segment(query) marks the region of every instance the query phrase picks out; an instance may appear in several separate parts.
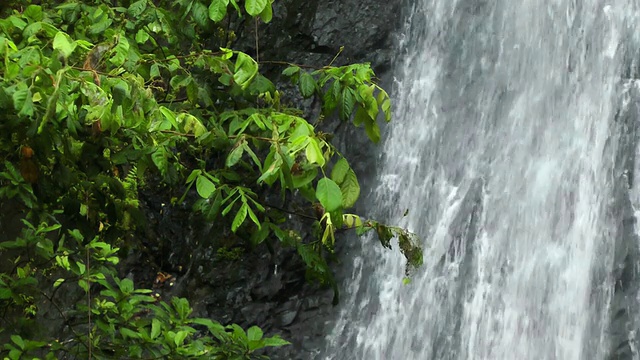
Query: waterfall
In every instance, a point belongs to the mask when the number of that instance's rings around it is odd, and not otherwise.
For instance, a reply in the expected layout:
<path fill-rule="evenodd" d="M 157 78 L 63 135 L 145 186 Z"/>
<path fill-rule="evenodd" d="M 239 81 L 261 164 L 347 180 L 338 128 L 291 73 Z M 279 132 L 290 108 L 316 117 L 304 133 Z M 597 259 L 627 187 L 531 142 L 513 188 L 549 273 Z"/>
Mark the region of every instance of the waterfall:
<path fill-rule="evenodd" d="M 395 117 L 387 132 L 378 164 L 377 187 L 368 195 L 369 206 L 382 221 L 407 227 L 424 239 L 424 266 L 404 284 L 405 261 L 399 251 L 385 251 L 373 237 L 357 240 L 363 244 L 344 258 L 351 263 L 339 312 L 322 359 L 403 360 L 477 359 L 504 360 L 638 359 L 640 318 L 637 270 L 640 266 L 635 218 L 640 209 L 640 194 L 634 186 L 637 139 L 636 129 L 640 116 L 640 2 L 634 0 L 417 0 L 406 3 L 395 70 Z"/>

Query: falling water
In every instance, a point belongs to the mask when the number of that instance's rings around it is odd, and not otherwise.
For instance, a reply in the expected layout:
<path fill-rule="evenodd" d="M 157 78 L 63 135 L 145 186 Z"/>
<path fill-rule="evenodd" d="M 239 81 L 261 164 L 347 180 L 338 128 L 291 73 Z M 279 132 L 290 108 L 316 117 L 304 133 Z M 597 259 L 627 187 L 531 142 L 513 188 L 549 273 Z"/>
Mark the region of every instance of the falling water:
<path fill-rule="evenodd" d="M 378 188 L 372 190 L 370 208 L 383 208 L 376 215 L 389 223 L 405 226 L 423 238 L 425 266 L 412 276 L 410 284 L 402 284 L 406 264 L 399 252 L 384 251 L 371 237 L 349 261 L 353 263 L 338 316 L 323 359 L 409 359 L 534 359 L 637 359 L 639 325 L 637 271 L 640 263 L 634 209 L 640 210 L 640 193 L 634 187 L 633 171 L 636 164 L 636 125 L 640 118 L 640 2 L 634 0 L 417 0 L 406 3 L 406 26 L 402 35 L 395 75 L 395 119 L 386 138 L 378 168 Z"/>

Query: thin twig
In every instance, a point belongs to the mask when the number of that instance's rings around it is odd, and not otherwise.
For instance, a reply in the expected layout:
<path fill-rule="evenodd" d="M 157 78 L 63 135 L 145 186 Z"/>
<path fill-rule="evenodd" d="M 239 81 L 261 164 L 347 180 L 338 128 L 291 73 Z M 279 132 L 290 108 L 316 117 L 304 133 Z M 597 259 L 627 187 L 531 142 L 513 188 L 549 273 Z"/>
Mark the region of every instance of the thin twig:
<path fill-rule="evenodd" d="M 283 212 L 301 217 L 314 220 L 318 220 L 316 217 L 301 213 L 299 213 L 282 208 L 274 205 L 268 204 L 263 204 L 266 206 Z"/>

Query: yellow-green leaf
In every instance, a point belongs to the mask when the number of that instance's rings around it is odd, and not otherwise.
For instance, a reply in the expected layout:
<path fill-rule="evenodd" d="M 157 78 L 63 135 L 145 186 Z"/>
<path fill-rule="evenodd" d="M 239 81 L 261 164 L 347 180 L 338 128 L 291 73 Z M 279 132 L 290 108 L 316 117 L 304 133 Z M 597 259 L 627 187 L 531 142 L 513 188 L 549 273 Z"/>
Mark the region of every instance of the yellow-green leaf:
<path fill-rule="evenodd" d="M 248 206 L 246 203 L 243 203 L 235 217 L 232 223 L 232 231 L 235 233 L 245 220 L 246 219 Z"/>
<path fill-rule="evenodd" d="M 209 17 L 212 21 L 217 22 L 221 21 L 226 15 L 227 11 L 227 7 L 229 3 L 229 0 L 213 0 L 210 5 L 208 10 L 209 12 Z"/>
<path fill-rule="evenodd" d="M 206 177 L 204 175 L 200 175 L 197 177 L 196 184 L 196 189 L 198 193 L 201 197 L 206 199 L 208 198 L 215 192 L 216 188 L 214 183 Z"/>
<path fill-rule="evenodd" d="M 257 16 L 262 13 L 265 8 L 269 2 L 268 0 L 245 0 L 245 9 L 249 15 L 253 16 Z"/>
<path fill-rule="evenodd" d="M 321 167 L 325 165 L 325 160 L 322 152 L 319 145 L 319 141 L 315 138 L 309 138 L 310 141 L 307 144 L 305 151 L 306 156 L 309 163 L 316 163 Z"/>
<path fill-rule="evenodd" d="M 75 41 L 73 41 L 69 35 L 61 31 L 55 35 L 53 42 L 53 49 L 60 51 L 64 58 L 68 58 L 73 52 L 77 45 Z"/>

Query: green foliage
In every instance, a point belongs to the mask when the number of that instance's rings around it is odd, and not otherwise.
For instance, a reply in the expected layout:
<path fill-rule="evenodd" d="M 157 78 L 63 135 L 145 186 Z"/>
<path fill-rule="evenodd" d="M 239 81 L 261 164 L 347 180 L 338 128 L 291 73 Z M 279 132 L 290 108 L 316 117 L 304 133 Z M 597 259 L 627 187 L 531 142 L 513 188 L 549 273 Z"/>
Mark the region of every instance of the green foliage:
<path fill-rule="evenodd" d="M 122 248 L 138 247 L 137 229 L 144 222 L 138 192 L 142 187 L 166 194 L 180 204 L 190 201 L 196 211 L 223 231 L 231 231 L 255 246 L 273 241 L 295 248 L 308 267 L 308 277 L 337 288 L 324 253 L 333 251 L 337 229 L 354 229 L 360 234 L 375 228 L 383 246 L 389 247 L 391 237 L 398 236 L 400 248 L 412 267 L 422 263 L 422 253 L 414 236 L 405 230 L 344 213 L 357 202 L 361 190 L 355 172 L 325 134 L 300 115 L 300 110 L 282 105 L 283 94 L 260 71 L 260 64 L 248 54 L 228 48 L 232 33 L 221 25 L 228 17 L 258 17 L 265 23 L 272 19 L 272 0 L 84 1 L 49 1 L 8 10 L 0 21 L 0 148 L 0 199 L 15 202 L 22 212 L 22 233 L 14 239 L 0 243 L 0 257 L 13 259 L 13 265 L 0 271 L 0 306 L 10 313 L 21 313 L 25 321 L 14 323 L 13 332 L 0 354 L 12 359 L 31 355 L 54 359 L 70 352 L 84 358 L 178 358 L 251 359 L 261 348 L 288 344 L 278 337 L 265 338 L 257 326 L 245 331 L 236 325 L 223 326 L 211 320 L 192 318 L 188 301 L 175 298 L 168 303 L 150 295 L 149 289 L 136 289 L 132 281 L 116 276 Z M 370 140 L 379 142 L 378 116 L 391 120 L 390 98 L 375 82 L 375 75 L 368 64 L 322 67 L 309 72 L 294 64 L 283 70 L 305 98 L 316 96 L 323 101 L 322 112 L 363 127 Z M 39 314 L 38 304 L 49 303 L 67 320 L 57 297 L 63 287 L 79 288 L 87 297 L 69 305 L 76 320 L 67 339 L 28 338 L 30 319 Z M 317 242 L 304 241 L 299 233 L 290 230 L 278 207 L 265 201 L 279 197 L 283 204 L 300 203 L 316 211 Z M 213 36 L 219 40 L 216 47 L 205 49 L 202 45 Z M 235 253 L 222 253 L 221 257 L 233 258 Z"/>

